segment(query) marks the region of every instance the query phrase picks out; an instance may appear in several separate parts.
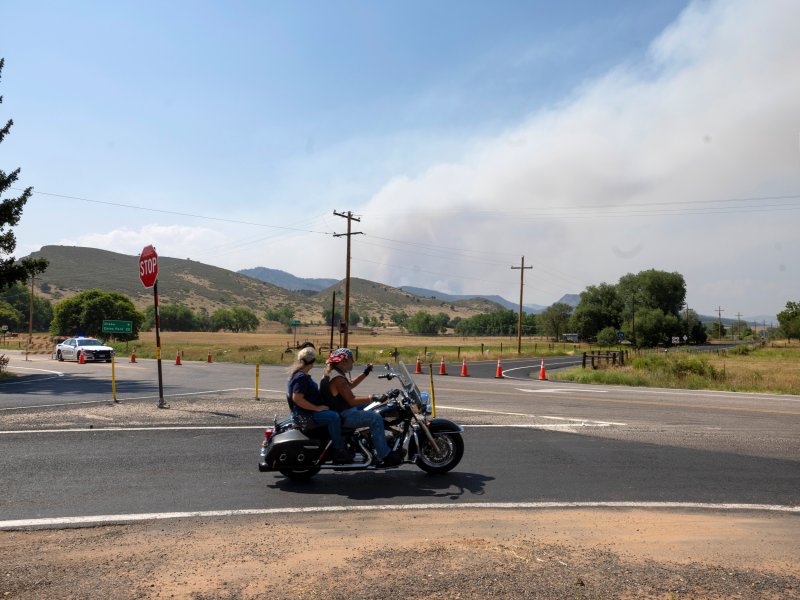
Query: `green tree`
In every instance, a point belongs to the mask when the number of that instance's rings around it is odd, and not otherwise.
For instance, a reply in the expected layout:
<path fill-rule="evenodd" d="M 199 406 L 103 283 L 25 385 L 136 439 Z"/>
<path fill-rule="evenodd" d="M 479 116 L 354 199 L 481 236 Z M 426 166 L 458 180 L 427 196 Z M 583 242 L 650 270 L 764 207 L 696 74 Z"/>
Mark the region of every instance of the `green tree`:
<path fill-rule="evenodd" d="M 12 284 L 26 280 L 34 274 L 43 272 L 47 266 L 47 261 L 43 259 L 24 259 L 18 262 L 11 254 L 16 249 L 16 239 L 11 227 L 16 226 L 21 218 L 23 209 L 32 193 L 33 187 L 27 187 L 19 196 L 5 199 L 1 197 L 17 180 L 20 172 L 18 168 L 10 173 L 0 170 L 0 291 Z M 0 144 L 13 126 L 13 120 L 9 119 L 4 126 L 0 127 Z M 4 65 L 4 59 L 0 57 L 0 78 Z M 0 105 L 3 99 L 0 94 Z"/>
<path fill-rule="evenodd" d="M 160 322 L 160 331 L 196 331 L 200 330 L 198 320 L 195 314 L 187 307 L 176 304 L 165 304 L 159 306 Z M 144 329 L 152 329 L 155 325 L 155 306 L 149 305 L 145 310 L 145 316 Z"/>
<path fill-rule="evenodd" d="M 8 329 L 8 331 L 18 331 L 24 322 L 24 315 L 12 305 L 4 300 L 0 299 L 0 325 L 5 325 Z"/>
<path fill-rule="evenodd" d="M 333 312 L 333 318 L 331 308 L 323 308 L 323 319 L 326 325 L 330 326 L 332 322 L 335 325 L 342 321 L 344 318 L 343 314 L 340 308 L 336 307 L 336 308 Z"/>
<path fill-rule="evenodd" d="M 438 335 L 441 330 L 441 325 L 439 320 L 434 316 L 424 311 L 421 311 L 416 313 L 407 320 L 405 324 L 406 329 L 411 333 L 415 335 Z"/>
<path fill-rule="evenodd" d="M 355 326 L 361 321 L 361 317 L 360 316 L 356 311 L 351 309 L 348 316 L 349 323 L 347 323 L 351 326 Z"/>
<path fill-rule="evenodd" d="M 618 292 L 626 310 L 630 311 L 634 303 L 637 310 L 642 307 L 660 309 L 664 315 L 671 315 L 678 316 L 685 301 L 686 293 L 685 281 L 682 275 L 676 272 L 668 272 L 652 269 L 634 274 L 629 274 L 621 277 L 618 284 Z"/>
<path fill-rule="evenodd" d="M 408 321 L 409 317 L 404 311 L 393 311 L 390 316 L 390 320 L 396 325 L 401 328 L 405 326 L 407 321 Z"/>
<path fill-rule="evenodd" d="M 727 331 L 724 325 L 717 321 L 713 321 L 710 325 L 709 329 L 712 337 L 719 339 L 723 338 L 727 335 Z"/>
<path fill-rule="evenodd" d="M 538 321 L 542 330 L 545 334 L 558 340 L 570 321 L 572 313 L 572 307 L 565 303 L 554 303 L 539 315 Z"/>
<path fill-rule="evenodd" d="M 277 321 L 286 326 L 290 325 L 294 318 L 295 312 L 294 308 L 288 306 L 284 306 L 276 309 L 267 309 L 264 313 L 265 320 L 272 321 Z"/>
<path fill-rule="evenodd" d="M 777 315 L 781 330 L 788 340 L 794 337 L 800 340 L 800 302 L 787 301 L 786 308 Z"/>
<path fill-rule="evenodd" d="M 20 283 L 15 283 L 0 293 L 0 300 L 4 300 L 12 306 L 24 316 L 19 327 L 27 327 L 30 317 L 30 291 L 27 286 Z M 33 320 L 32 325 L 34 331 L 48 331 L 53 317 L 53 307 L 51 302 L 45 298 L 38 297 L 34 296 L 33 303 Z"/>
<path fill-rule="evenodd" d="M 582 339 L 588 340 L 597 337 L 600 331 L 606 328 L 611 328 L 619 330 L 623 308 L 623 303 L 620 297 L 617 286 L 603 283 L 597 286 L 589 286 L 580 295 L 580 301 L 573 314 L 572 321 L 572 326 Z"/>
<path fill-rule="evenodd" d="M 137 338 L 145 316 L 137 310 L 129 298 L 119 293 L 93 289 L 78 294 L 55 305 L 53 318 L 50 328 L 50 332 L 55 335 L 82 335 L 103 337 L 102 324 L 103 320 L 121 320 L 132 321 L 132 334 L 115 334 L 116 339 L 127 340 L 133 340 Z"/>
<path fill-rule="evenodd" d="M 253 312 L 246 308 L 242 307 L 234 307 L 231 311 L 234 324 L 233 332 L 251 332 L 257 330 L 259 323 L 258 317 Z"/>
<path fill-rule="evenodd" d="M 618 331 L 616 327 L 605 327 L 597 333 L 596 338 L 599 345 L 606 346 L 612 346 L 618 344 L 619 340 L 617 335 Z"/>
<path fill-rule="evenodd" d="M 226 330 L 233 331 L 236 326 L 232 311 L 228 309 L 221 309 L 216 310 L 211 316 L 210 325 L 210 330 L 213 331 Z"/>

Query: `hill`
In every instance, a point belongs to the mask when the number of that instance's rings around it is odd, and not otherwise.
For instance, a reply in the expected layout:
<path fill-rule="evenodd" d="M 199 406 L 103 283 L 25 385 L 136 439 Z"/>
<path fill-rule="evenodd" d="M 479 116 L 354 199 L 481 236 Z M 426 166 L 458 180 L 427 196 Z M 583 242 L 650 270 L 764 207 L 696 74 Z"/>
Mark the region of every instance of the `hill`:
<path fill-rule="evenodd" d="M 257 311 L 287 304 L 301 303 L 305 300 L 301 295 L 231 271 L 191 260 L 159 256 L 159 303 L 175 303 L 184 305 L 195 311 L 204 309 L 210 312 L 222 307 L 245 306 Z M 99 249 L 67 246 L 44 246 L 40 251 L 32 253 L 31 257 L 48 259 L 49 268 L 37 278 L 40 294 L 54 301 L 71 297 L 82 291 L 95 288 L 122 293 L 130 298 L 140 310 L 152 303 L 152 290 L 143 287 L 138 277 L 138 256 L 127 255 Z"/>
<path fill-rule="evenodd" d="M 422 297 L 397 288 L 363 279 L 351 278 L 350 291 L 350 305 L 362 318 L 368 315 L 379 317 L 388 322 L 391 312 L 401 311 L 410 315 L 424 310 L 430 313 L 446 313 L 452 318 L 458 316 L 464 318 L 480 313 L 496 311 L 502 309 L 501 305 L 482 298 L 473 298 L 464 300 L 448 301 L 440 299 Z M 335 284 L 308 299 L 323 308 L 330 307 L 333 292 L 336 292 L 337 306 L 342 306 L 345 290 L 344 281 Z"/>
<path fill-rule="evenodd" d="M 264 310 L 287 306 L 294 309 L 296 318 L 306 323 L 323 322 L 323 310 L 330 308 L 332 295 L 335 290 L 338 307 L 342 306 L 344 298 L 344 281 L 335 283 L 312 295 L 301 294 L 239 273 L 187 259 L 159 256 L 159 300 L 161 304 L 175 303 L 189 307 L 194 311 L 205 310 L 211 313 L 219 308 L 246 306 L 261 317 Z M 40 251 L 32 253 L 31 257 L 48 259 L 50 267 L 36 279 L 38 294 L 55 302 L 94 288 L 121 293 L 129 297 L 141 311 L 152 304 L 152 291 L 143 287 L 138 277 L 138 256 L 91 248 L 67 246 L 44 246 Z M 434 313 L 444 312 L 451 316 L 467 317 L 482 312 L 489 312 L 502 308 L 499 304 L 483 299 L 448 301 L 425 298 L 379 283 L 353 278 L 351 282 L 351 309 L 360 315 L 382 317 L 388 324 L 391 313 L 401 311 L 411 314 L 424 310 Z"/>

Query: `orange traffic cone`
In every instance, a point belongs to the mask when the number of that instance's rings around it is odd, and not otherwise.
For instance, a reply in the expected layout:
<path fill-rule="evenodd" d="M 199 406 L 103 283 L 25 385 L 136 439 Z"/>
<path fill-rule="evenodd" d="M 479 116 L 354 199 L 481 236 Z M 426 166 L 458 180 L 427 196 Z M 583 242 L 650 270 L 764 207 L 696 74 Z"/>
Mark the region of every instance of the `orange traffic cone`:
<path fill-rule="evenodd" d="M 447 375 L 445 361 L 444 362 L 444 357 L 442 356 L 439 373 L 441 375 Z"/>
<path fill-rule="evenodd" d="M 498 357 L 498 359 L 495 378 L 503 378 L 503 373 L 501 364 L 501 360 Z"/>
<path fill-rule="evenodd" d="M 130 358 L 130 362 L 132 363 L 136 363 L 136 358 L 135 351 L 136 350 L 132 351 Z"/>
<path fill-rule="evenodd" d="M 177 351 L 176 355 L 175 364 L 179 366 L 182 365 L 180 351 Z"/>
<path fill-rule="evenodd" d="M 464 377 L 468 377 L 469 375 L 466 362 L 466 358 L 462 359 L 461 376 Z"/>
<path fill-rule="evenodd" d="M 544 359 L 542 358 L 540 370 L 539 379 L 541 381 L 545 381 L 547 380 L 544 362 Z"/>
<path fill-rule="evenodd" d="M 421 374 L 422 372 L 422 367 L 420 357 L 418 356 L 416 361 L 415 374 Z"/>
<path fill-rule="evenodd" d="M 86 360 L 85 359 L 85 354 L 82 352 L 80 352 L 79 355 L 79 364 L 85 364 Z"/>
<path fill-rule="evenodd" d="M 207 355 L 207 363 L 212 363 L 212 356 L 210 350 Z"/>

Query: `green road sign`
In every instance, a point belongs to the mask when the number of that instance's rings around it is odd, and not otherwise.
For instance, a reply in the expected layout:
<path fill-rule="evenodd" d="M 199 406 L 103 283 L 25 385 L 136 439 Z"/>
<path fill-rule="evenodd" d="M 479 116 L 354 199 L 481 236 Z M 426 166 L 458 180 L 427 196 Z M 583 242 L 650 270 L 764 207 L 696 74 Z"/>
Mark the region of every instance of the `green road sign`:
<path fill-rule="evenodd" d="M 102 326 L 102 330 L 104 333 L 123 334 L 132 334 L 132 321 L 116 320 L 104 320 Z"/>

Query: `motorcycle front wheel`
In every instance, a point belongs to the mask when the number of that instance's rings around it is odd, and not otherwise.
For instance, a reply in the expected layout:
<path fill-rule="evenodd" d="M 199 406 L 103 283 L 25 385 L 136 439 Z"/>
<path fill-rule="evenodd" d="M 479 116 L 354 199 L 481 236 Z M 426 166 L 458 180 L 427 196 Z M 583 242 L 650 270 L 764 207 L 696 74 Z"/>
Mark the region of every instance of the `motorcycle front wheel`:
<path fill-rule="evenodd" d="M 306 469 L 280 469 L 279 471 L 286 477 L 296 481 L 306 481 L 310 479 L 320 471 L 320 467 L 313 467 Z"/>
<path fill-rule="evenodd" d="M 461 460 L 464 450 L 464 444 L 462 436 L 458 433 L 444 433 L 435 435 L 435 441 L 439 448 L 438 453 L 426 435 L 420 437 L 420 446 L 416 462 L 417 466 L 428 473 L 437 474 L 445 473 L 453 469 Z"/>

